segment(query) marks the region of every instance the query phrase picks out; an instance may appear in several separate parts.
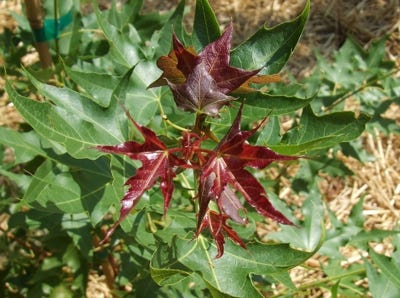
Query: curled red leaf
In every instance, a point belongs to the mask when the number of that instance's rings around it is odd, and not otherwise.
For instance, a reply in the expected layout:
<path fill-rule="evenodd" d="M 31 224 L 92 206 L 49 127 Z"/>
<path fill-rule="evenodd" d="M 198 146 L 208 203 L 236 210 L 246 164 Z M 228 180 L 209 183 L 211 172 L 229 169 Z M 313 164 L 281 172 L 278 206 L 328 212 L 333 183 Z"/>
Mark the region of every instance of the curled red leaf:
<path fill-rule="evenodd" d="M 216 258 L 219 258 L 224 254 L 225 234 L 233 241 L 238 245 L 246 249 L 246 246 L 239 236 L 231 227 L 227 225 L 226 221 L 228 218 L 228 216 L 224 214 L 220 214 L 210 210 L 205 215 L 203 218 L 196 235 L 198 235 L 207 227 L 216 244 L 217 248 L 217 253 Z"/>
<path fill-rule="evenodd" d="M 205 113 L 211 116 L 215 116 L 219 114 L 219 109 L 223 106 L 228 104 L 233 98 L 220 91 L 220 89 L 211 75 L 206 71 L 203 63 L 196 65 L 193 71 L 189 74 L 185 83 L 183 84 L 175 84 L 168 82 L 169 85 L 173 93 L 176 104 L 183 110 L 200 113 Z"/>
<path fill-rule="evenodd" d="M 232 33 L 233 28 L 232 23 L 225 31 L 220 38 L 209 44 L 197 55 L 193 53 L 190 49 L 185 48 L 175 35 L 173 35 L 173 51 L 167 56 L 162 56 L 158 61 L 158 65 L 163 71 L 162 76 L 148 87 L 154 87 L 168 84 L 172 90 L 177 106 L 187 111 L 195 112 L 199 114 L 206 114 L 212 116 L 217 116 L 221 107 L 229 104 L 234 98 L 228 95 L 228 94 L 237 89 L 244 83 L 247 91 L 248 89 L 249 79 L 258 73 L 260 69 L 249 71 L 229 66 Z"/>

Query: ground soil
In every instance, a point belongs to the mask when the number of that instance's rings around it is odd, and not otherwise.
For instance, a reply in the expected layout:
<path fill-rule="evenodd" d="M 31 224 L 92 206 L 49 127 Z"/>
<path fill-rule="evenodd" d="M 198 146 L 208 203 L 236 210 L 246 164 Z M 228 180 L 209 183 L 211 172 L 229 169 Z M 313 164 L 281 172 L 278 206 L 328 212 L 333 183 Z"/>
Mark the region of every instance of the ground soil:
<path fill-rule="evenodd" d="M 388 35 L 386 50 L 387 58 L 393 60 L 400 68 L 400 4 L 398 0 L 368 0 L 354 1 L 332 0 L 312 0 L 311 15 L 302 38 L 285 70 L 289 71 L 299 78 L 309 75 L 315 66 L 315 59 L 312 51 L 316 50 L 327 57 L 340 47 L 349 35 L 367 49 L 371 42 Z M 365 133 L 362 137 L 363 145 L 374 157 L 373 161 L 365 163 L 343 156 L 343 160 L 348 167 L 354 171 L 355 175 L 347 178 L 336 178 L 324 177 L 320 185 L 326 203 L 339 220 L 346 221 L 352 208 L 360 199 L 364 198 L 363 213 L 365 217 L 365 229 L 392 229 L 400 223 L 400 165 L 398 161 L 400 157 L 400 136 L 392 134 L 385 136 L 376 131 L 374 134 Z M 235 27 L 234 43 L 238 44 L 263 24 L 272 26 L 295 17 L 303 8 L 304 0 L 216 0 L 210 1 L 223 27 L 232 21 Z M 296 268 L 291 271 L 292 278 L 297 285 L 309 282 L 323 276 L 321 265 L 326 262 L 326 258 L 317 255 L 306 263 L 311 269 Z M 0 78 L 0 124 L 17 129 L 22 120 L 9 101 L 7 95 L 3 90 L 4 78 Z M 0 1 L 0 34 L 5 27 L 14 30 L 16 26 L 7 10 L 21 12 L 21 0 L 16 0 Z M 366 252 L 349 247 L 342 247 L 341 252 L 347 259 L 342 266 L 361 261 Z M 147 0 L 145 11 L 154 11 L 165 10 L 174 6 L 177 1 Z M 280 196 L 292 204 L 300 205 L 302 198 L 292 193 L 289 183 L 283 180 Z M 94 273 L 89 280 L 90 284 L 105 297 L 109 294 L 102 285 L 102 277 Z M 380 253 L 390 252 L 393 248 L 389 240 L 374 247 Z M 329 297 L 329 293 L 321 288 L 314 288 L 308 297 Z M 400 122 L 399 107 L 394 107 L 386 114 Z M 271 225 L 260 224 L 259 233 L 261 237 L 271 229 Z M 186 18 L 193 18 L 193 8 Z M 360 280 L 359 284 L 367 284 L 366 280 Z M 193 6 L 193 0 L 189 0 L 188 4 Z M 328 218 L 325 225 L 330 225 Z"/>

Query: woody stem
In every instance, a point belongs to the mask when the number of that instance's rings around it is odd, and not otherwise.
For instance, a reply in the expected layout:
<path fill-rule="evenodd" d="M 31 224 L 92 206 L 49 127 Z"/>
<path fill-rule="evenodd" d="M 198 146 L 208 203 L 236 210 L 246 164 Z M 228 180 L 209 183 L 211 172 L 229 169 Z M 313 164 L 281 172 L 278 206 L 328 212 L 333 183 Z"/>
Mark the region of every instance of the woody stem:
<path fill-rule="evenodd" d="M 207 116 L 206 114 L 201 113 L 197 113 L 196 116 L 195 124 L 193 128 L 193 132 L 199 135 L 200 136 L 204 134 L 204 126 L 205 120 Z"/>

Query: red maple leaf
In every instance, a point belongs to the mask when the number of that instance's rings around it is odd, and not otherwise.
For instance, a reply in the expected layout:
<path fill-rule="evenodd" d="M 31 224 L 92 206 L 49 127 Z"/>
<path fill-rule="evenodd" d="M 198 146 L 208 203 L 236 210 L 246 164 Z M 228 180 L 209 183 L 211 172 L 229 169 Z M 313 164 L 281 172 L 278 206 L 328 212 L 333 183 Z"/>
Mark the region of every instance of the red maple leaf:
<path fill-rule="evenodd" d="M 132 159 L 141 161 L 142 165 L 136 172 L 136 174 L 127 180 L 125 184 L 129 186 L 121 202 L 120 216 L 119 219 L 107 233 L 103 241 L 107 241 L 118 225 L 122 222 L 135 206 L 144 192 L 151 188 L 160 180 L 160 186 L 164 199 L 164 213 L 166 213 L 171 200 L 174 187 L 173 179 L 175 176 L 175 168 L 179 166 L 185 167 L 185 162 L 174 155 L 156 135 L 153 131 L 140 125 L 132 119 L 127 112 L 129 118 L 144 138 L 144 142 L 140 143 L 133 141 L 128 141 L 119 145 L 113 146 L 97 146 L 96 148 L 104 152 L 120 154 L 126 155 Z"/>
<path fill-rule="evenodd" d="M 258 213 L 284 224 L 292 225 L 293 223 L 285 217 L 282 213 L 275 209 L 269 200 L 263 187 L 258 181 L 245 167 L 250 167 L 258 169 L 262 169 L 275 161 L 290 160 L 297 159 L 297 157 L 281 155 L 265 147 L 251 145 L 246 142 L 259 128 L 265 120 L 252 130 L 246 131 L 241 131 L 240 126 L 242 107 L 241 107 L 235 120 L 227 133 L 208 157 L 207 162 L 203 165 L 199 181 L 199 206 L 197 234 L 204 228 L 204 221 L 210 221 L 205 217 L 208 211 L 209 201 L 214 200 L 217 204 L 221 213 L 225 214 L 235 221 L 244 223 L 246 221 L 240 216 L 240 212 L 243 208 L 233 189 L 240 193 L 249 204 L 256 209 Z M 214 239 L 218 242 L 220 238 L 213 234 Z M 220 247 L 221 243 L 216 245 Z"/>
<path fill-rule="evenodd" d="M 224 214 L 218 213 L 214 211 L 209 210 L 205 215 L 199 228 L 196 234 L 198 236 L 202 232 L 204 228 L 208 228 L 217 246 L 218 254 L 217 252 L 216 258 L 220 258 L 224 252 L 224 244 L 225 242 L 224 237 L 224 233 L 233 241 L 237 244 L 244 248 L 246 248 L 245 244 L 234 230 L 225 223 L 228 218 L 228 216 Z"/>
<path fill-rule="evenodd" d="M 232 33 L 233 27 L 231 24 L 220 38 L 209 44 L 197 55 L 193 53 L 193 50 L 184 48 L 183 44 L 173 34 L 173 51 L 167 56 L 162 56 L 158 61 L 158 65 L 163 71 L 162 76 L 148 87 L 154 87 L 168 84 L 172 90 L 176 104 L 184 110 L 212 116 L 217 116 L 220 108 L 235 99 L 227 94 L 237 89 L 244 83 L 244 89 L 248 89 L 249 79 L 258 73 L 260 69 L 249 71 L 229 66 Z"/>

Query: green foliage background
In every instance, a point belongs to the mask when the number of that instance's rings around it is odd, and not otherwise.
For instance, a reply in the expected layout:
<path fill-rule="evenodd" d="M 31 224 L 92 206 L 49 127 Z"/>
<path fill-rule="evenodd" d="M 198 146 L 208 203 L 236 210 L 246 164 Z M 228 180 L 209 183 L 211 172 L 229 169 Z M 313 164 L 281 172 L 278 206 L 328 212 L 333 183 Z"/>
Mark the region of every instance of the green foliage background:
<path fill-rule="evenodd" d="M 126 179 L 134 174 L 139 164 L 120 156 L 110 156 L 93 149 L 96 145 L 113 145 L 139 137 L 127 119 L 119 103 L 123 103 L 138 123 L 147 126 L 173 144 L 179 134 L 170 123 L 184 127 L 193 125 L 193 117 L 176 108 L 168 88 L 146 89 L 161 74 L 155 63 L 159 56 L 169 54 L 172 29 L 182 41 L 198 50 L 220 36 L 220 26 L 207 0 L 197 0 L 192 34 L 187 33 L 182 24 L 185 5 L 184 0 L 169 14 L 140 14 L 141 1 L 128 1 L 120 11 L 114 4 L 110 10 L 100 11 L 95 5 L 93 13 L 82 15 L 79 1 L 67 1 L 63 4 L 74 13 L 73 22 L 52 45 L 55 62 L 54 69 L 42 71 L 34 66 L 26 68 L 19 67 L 19 59 L 33 41 L 25 18 L 18 15 L 19 31 L 13 35 L 2 34 L 1 42 L 12 46 L 0 47 L 6 63 L 4 74 L 17 76 L 17 80 L 8 80 L 5 91 L 27 123 L 17 131 L 4 127 L 0 128 L 1 149 L 12 148 L 15 158 L 0 165 L 0 174 L 9 182 L 0 187 L 1 212 L 9 215 L 8 231 L 1 234 L 2 254 L 7 260 L 1 268 L 0 297 L 59 297 L 81 297 L 85 295 L 90 271 L 105 272 L 104 264 L 111 264 L 119 270 L 113 281 L 113 294 L 123 297 L 258 297 L 272 295 L 275 284 L 284 285 L 286 290 L 280 296 L 302 295 L 315 286 L 327 288 L 335 296 L 362 296 L 370 292 L 374 296 L 397 297 L 400 293 L 398 250 L 400 243 L 398 231 L 363 230 L 362 198 L 352 211 L 349 222 L 333 221 L 333 227 L 326 230 L 323 223 L 329 213 L 317 184 L 319 171 L 334 176 L 350 175 L 349 170 L 334 157 L 339 148 L 346 154 L 361 159 L 364 154 L 355 141 L 365 129 L 398 133 L 398 125 L 380 116 L 392 104 L 398 104 L 400 95 L 399 80 L 393 77 L 394 64 L 384 60 L 384 39 L 374 43 L 367 53 L 349 38 L 330 63 L 318 55 L 319 64 L 312 76 L 300 82 L 270 84 L 268 92 L 257 92 L 246 95 L 242 126 L 246 129 L 269 114 L 269 122 L 252 141 L 283 154 L 303 154 L 311 158 L 301 160 L 298 173 L 293 179 L 293 189 L 306 197 L 302 207 L 286 206 L 273 190 L 280 186 L 271 181 L 264 181 L 274 206 L 295 222 L 298 227 L 281 227 L 280 231 L 268 235 L 266 244 L 256 237 L 256 223 L 263 218 L 249 210 L 250 225 L 236 228 L 249 245 L 246 251 L 227 240 L 224 257 L 215 260 L 216 247 L 206 234 L 193 241 L 196 219 L 192 198 L 194 177 L 179 175 L 171 208 L 164 219 L 162 197 L 158 189 L 148 191 L 114 235 L 110 244 L 100 247 L 93 244 L 107 225 L 116 222 Z M 309 13 L 309 1 L 303 11 L 297 18 L 272 28 L 262 27 L 231 52 L 231 65 L 247 69 L 263 67 L 262 74 L 278 73 L 288 60 L 301 35 Z M 317 252 L 331 257 L 329 264 L 323 268 L 327 278 L 296 288 L 289 275 L 289 269 L 302 264 Z M 362 264 L 342 269 L 339 246 L 353 245 L 370 253 Z M 213 131 L 219 138 L 225 134 L 239 106 L 236 102 L 233 109 L 224 109 L 220 118 L 208 120 Z M 381 241 L 386 237 L 392 237 L 395 250 L 391 256 L 378 255 L 368 244 L 372 241 Z M 360 113 L 344 111 L 344 103 L 351 94 L 360 102 Z M 287 131 L 282 133 L 281 117 L 292 117 L 294 125 Z M 370 282 L 370 289 L 355 285 L 354 281 L 367 277 Z M 300 209 L 304 220 L 294 218 L 295 209 Z M 44 1 L 48 10 L 53 9 L 51 1 Z M 39 100 L 28 98 L 32 91 Z M 18 42 L 23 42 L 23 49 L 15 47 Z"/>

